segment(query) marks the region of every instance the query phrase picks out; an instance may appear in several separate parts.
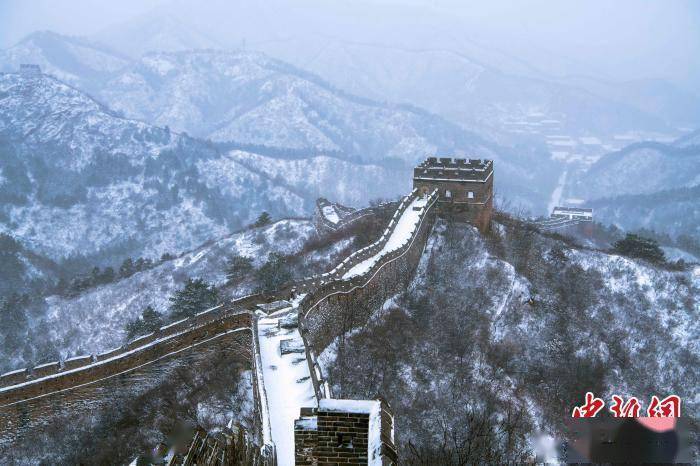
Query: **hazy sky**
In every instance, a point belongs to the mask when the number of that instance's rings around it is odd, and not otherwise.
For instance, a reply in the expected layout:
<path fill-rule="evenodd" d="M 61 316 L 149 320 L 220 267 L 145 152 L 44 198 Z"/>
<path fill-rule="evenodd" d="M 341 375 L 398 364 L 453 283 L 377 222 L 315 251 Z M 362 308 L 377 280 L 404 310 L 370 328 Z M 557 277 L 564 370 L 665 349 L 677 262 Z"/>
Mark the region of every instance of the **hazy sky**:
<path fill-rule="evenodd" d="M 4 48 L 14 44 L 26 35 L 34 31 L 47 29 L 70 35 L 91 35 L 112 24 L 124 21 L 149 11 L 159 4 L 165 3 L 161 0 L 118 0 L 110 1 L 88 0 L 0 0 L 0 45 Z"/>
<path fill-rule="evenodd" d="M 0 46 L 8 47 L 33 30 L 48 29 L 71 35 L 92 35 L 110 26 L 122 24 L 154 10 L 175 15 L 198 28 L 217 34 L 222 43 L 236 44 L 241 29 L 247 26 L 263 39 L 267 33 L 272 37 L 284 31 L 290 34 L 303 33 L 335 34 L 346 40 L 358 40 L 369 34 L 375 42 L 384 37 L 409 41 L 418 36 L 423 41 L 430 41 L 429 31 L 444 31 L 445 35 L 474 40 L 538 64 L 545 64 L 554 57 L 562 62 L 569 60 L 589 65 L 593 74 L 620 79 L 665 77 L 699 92 L 700 74 L 700 0 L 587 0 L 575 1 L 555 0 L 467 1 L 461 0 L 355 1 L 289 0 L 130 0 L 108 1 L 86 0 L 0 0 Z M 279 17 L 270 19 L 279 10 Z M 257 13 L 264 8 L 265 16 Z"/>

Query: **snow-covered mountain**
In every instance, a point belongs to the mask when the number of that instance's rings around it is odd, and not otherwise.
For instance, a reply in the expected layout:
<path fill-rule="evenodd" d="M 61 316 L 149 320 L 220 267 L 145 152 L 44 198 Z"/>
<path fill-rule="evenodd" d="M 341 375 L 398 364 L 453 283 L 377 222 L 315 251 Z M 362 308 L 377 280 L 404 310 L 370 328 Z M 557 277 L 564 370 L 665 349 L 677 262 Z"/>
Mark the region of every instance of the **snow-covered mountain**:
<path fill-rule="evenodd" d="M 33 34 L 0 55 L 0 65 L 4 71 L 16 71 L 20 63 L 36 63 L 44 67 L 44 71 L 88 91 L 111 108 L 133 118 L 216 141 L 231 141 L 283 148 L 307 148 L 336 151 L 364 159 L 395 157 L 413 162 L 429 153 L 459 149 L 467 151 L 480 149 L 484 143 L 483 139 L 433 115 L 415 108 L 385 104 L 356 97 L 334 88 L 316 76 L 260 53 L 204 50 L 150 53 L 136 60 L 129 60 L 96 43 L 46 32 Z"/>
<path fill-rule="evenodd" d="M 509 148 L 468 131 L 440 117 L 415 107 L 382 103 L 350 95 L 331 86 L 316 76 L 259 53 L 213 51 L 209 50 L 148 54 L 117 70 L 106 79 L 102 77 L 86 86 L 98 99 L 126 116 L 220 142 L 230 141 L 256 146 L 263 155 L 265 148 L 297 149 L 295 157 L 309 158 L 325 152 L 351 161 L 381 165 L 391 172 L 395 182 L 376 190 L 376 196 L 398 195 L 406 191 L 396 188 L 417 161 L 433 154 L 495 159 L 498 167 L 497 191 L 512 203 L 537 211 L 543 209 L 561 169 L 558 163 L 550 160 L 546 149 L 529 147 Z M 357 180 L 366 169 L 360 166 L 342 171 Z M 30 54 L 13 62 L 32 61 L 35 57 Z M 5 53 L 21 57 L 21 51 L 12 48 Z M 324 177 L 322 173 L 311 171 L 309 179 Z M 65 74 L 66 70 L 49 68 L 50 73 Z M 314 171 L 317 166 L 310 160 L 306 165 Z M 62 43 L 62 37 L 55 35 L 54 40 Z M 345 196 L 338 201 L 349 202 Z M 50 60 L 35 60 L 43 64 Z M 339 180 L 349 186 L 349 180 Z"/>
<path fill-rule="evenodd" d="M 312 220 L 284 219 L 265 226 L 245 229 L 210 240 L 177 256 L 160 261 L 154 266 L 125 277 L 69 295 L 35 296 L 32 302 L 19 309 L 22 318 L 14 320 L 8 318 L 0 332 L 0 373 L 40 361 L 53 360 L 89 353 L 102 352 L 123 344 L 127 336 L 126 325 L 140 316 L 146 307 L 150 306 L 163 316 L 165 322 L 171 321 L 170 299 L 176 291 L 182 288 L 188 279 L 203 279 L 206 283 L 217 287 L 222 301 L 256 292 L 259 284 L 255 272 L 267 262 L 270 252 L 285 256 L 285 265 L 294 280 L 322 273 L 330 269 L 354 250 L 356 232 L 346 231 L 330 240 L 318 240 Z M 251 260 L 251 270 L 232 281 L 227 280 L 227 270 L 232 256 L 242 256 Z"/>
<path fill-rule="evenodd" d="M 498 167 L 497 189 L 506 197 L 531 209 L 539 209 L 560 169 L 557 163 L 550 161 L 547 152 L 529 148 L 510 149 L 467 131 L 437 116 L 413 107 L 387 104 L 356 97 L 336 89 L 315 76 L 259 53 L 243 52 L 190 51 L 174 53 L 147 54 L 135 65 L 123 71 L 107 85 L 101 95 L 103 99 L 125 114 L 179 129 L 220 142 L 232 141 L 269 147 L 338 153 L 341 157 L 385 167 L 402 186 L 408 186 L 409 169 L 429 154 L 452 154 L 475 158 L 494 158 Z M 363 166 L 351 168 L 347 165 L 341 183 L 351 185 L 353 179 L 360 179 L 367 170 Z M 323 177 L 322 168 L 312 159 L 306 162 L 310 179 Z M 378 195 L 388 191 L 385 186 L 377 190 Z M 406 190 L 390 191 L 394 196 Z"/>
<path fill-rule="evenodd" d="M 248 223 L 265 209 L 274 215 L 300 215 L 312 209 L 313 199 L 306 199 L 281 186 L 260 172 L 253 172 L 231 159 L 222 160 L 222 155 L 210 145 L 148 124 L 122 118 L 81 92 L 51 77 L 27 77 L 16 74 L 1 74 L 0 79 L 0 216 L 0 230 L 10 234 L 31 250 L 53 258 L 61 258 L 73 255 L 116 257 L 127 255 L 146 255 L 158 257 L 163 253 L 181 251 Z"/>
<path fill-rule="evenodd" d="M 447 46 L 443 48 L 403 47 L 391 44 L 341 41 L 329 39 L 328 41 L 310 41 L 289 45 L 284 42 L 261 43 L 261 50 L 316 73 L 336 86 L 358 95 L 380 100 L 411 103 L 455 121 L 466 127 L 490 128 L 503 133 L 509 123 L 526 120 L 534 115 L 543 120 L 558 120 L 559 130 L 569 134 L 586 134 L 609 135 L 628 130 L 667 130 L 669 122 L 676 125 L 700 122 L 700 116 L 690 110 L 679 116 L 668 110 L 664 115 L 672 118 L 662 118 L 649 108 L 650 101 L 667 108 L 673 105 L 680 91 L 670 85 L 658 89 L 652 96 L 638 96 L 627 99 L 615 98 L 612 90 L 625 87 L 612 85 L 605 87 L 606 93 L 593 86 L 589 88 L 579 84 L 537 74 L 514 74 L 463 52 L 461 48 Z M 696 102 L 698 97 L 691 95 Z"/>
<path fill-rule="evenodd" d="M 361 207 L 366 206 L 367 201 L 379 198 L 394 198 L 397 194 L 410 192 L 412 171 L 408 168 L 375 164 L 362 164 L 323 155 L 288 159 L 272 157 L 240 150 L 232 150 L 225 156 L 253 171 L 259 171 L 277 180 L 281 185 L 298 192 L 303 192 L 314 198 L 326 197 L 343 204 Z"/>
<path fill-rule="evenodd" d="M 575 175 L 567 189 L 573 198 L 586 199 L 586 206 L 594 208 L 596 220 L 605 224 L 614 224 L 626 230 L 651 229 L 677 236 L 683 234 L 700 238 L 700 145 L 698 141 L 699 131 L 694 131 L 669 144 L 654 142 L 644 142 L 632 144 L 618 151 L 603 156 L 585 172 Z"/>
<path fill-rule="evenodd" d="M 126 336 L 126 323 L 139 317 L 147 306 L 152 306 L 156 311 L 165 315 L 169 314 L 170 298 L 177 289 L 181 288 L 188 278 L 201 278 L 210 284 L 220 286 L 225 285 L 227 262 L 232 255 L 241 255 L 251 259 L 255 268 L 264 263 L 270 251 L 288 255 L 298 253 L 314 232 L 312 221 L 296 220 L 283 220 L 265 227 L 242 231 L 211 240 L 171 260 L 167 260 L 152 268 L 104 285 L 90 289 L 76 296 L 49 296 L 42 302 L 34 305 L 30 325 L 16 329 L 22 336 L 15 339 L 22 347 L 9 347 L 0 343 L 1 359 L 0 372 L 21 366 L 31 361 L 104 351 L 122 344 Z M 250 281 L 245 281 L 229 292 L 238 296 L 252 293 Z M 322 254 L 316 261 L 328 259 L 329 255 Z M 309 256 L 309 261 L 314 262 L 314 256 Z"/>
<path fill-rule="evenodd" d="M 679 138 L 674 142 L 674 146 L 683 148 L 693 146 L 700 146 L 700 128 L 687 134 Z"/>
<path fill-rule="evenodd" d="M 33 252 L 25 247 L 11 235 L 0 233 L 0 297 L 29 292 L 36 292 L 55 282 L 56 278 L 56 273 L 59 268 L 55 262 Z"/>
<path fill-rule="evenodd" d="M 593 208 L 596 220 L 605 224 L 613 224 L 625 230 L 649 229 L 669 234 L 675 237 L 682 234 L 692 236 L 700 241 L 700 185 L 688 188 L 669 189 L 648 194 L 624 195 L 614 197 L 597 199 L 587 202 L 587 206 Z"/>
<path fill-rule="evenodd" d="M 7 72 L 16 72 L 21 64 L 39 64 L 43 71 L 85 91 L 95 94 L 100 88 L 100 84 L 121 69 L 127 66 L 131 62 L 128 57 L 106 46 L 84 38 L 67 36 L 49 31 L 39 31 L 29 35 L 14 46 L 4 50 L 0 50 L 0 71 Z"/>
<path fill-rule="evenodd" d="M 591 199 L 630 194 L 648 194 L 664 190 L 700 185 L 700 146 L 692 145 L 681 147 L 653 142 L 643 142 L 630 145 L 619 151 L 608 154 L 597 161 L 572 187 L 577 196 Z"/>
<path fill-rule="evenodd" d="M 646 115 L 652 115 L 670 126 L 685 126 L 696 127 L 700 122 L 700 97 L 695 89 L 694 93 L 661 79 L 644 79 L 622 82 L 614 82 L 579 76 L 575 76 L 560 80 L 562 84 L 587 90 L 593 94 L 612 102 L 619 102 Z"/>
<path fill-rule="evenodd" d="M 479 150 L 484 141 L 437 117 L 416 109 L 380 103 L 358 98 L 335 89 L 315 76 L 259 53 L 247 52 L 189 51 L 185 52 L 148 54 L 111 80 L 100 95 L 107 104 L 127 115 L 217 141 L 232 141 L 286 148 L 308 148 L 335 151 L 368 160 L 394 157 L 412 163 L 430 153 L 459 149 Z"/>
<path fill-rule="evenodd" d="M 603 71 L 578 55 L 557 53 L 532 47 L 528 40 L 519 41 L 479 34 L 478 28 L 465 27 L 464 18 L 455 17 L 453 10 L 422 2 L 403 2 L 399 11 L 391 2 L 297 2 L 240 0 L 236 2 L 212 1 L 204 9 L 192 0 L 178 0 L 164 3 L 123 27 L 129 35 L 102 34 L 94 36 L 125 53 L 142 49 L 132 38 L 148 44 L 175 20 L 180 26 L 170 33 L 173 43 L 182 44 L 191 35 L 197 36 L 188 48 L 201 48 L 198 31 L 204 31 L 226 47 L 260 51 L 317 74 L 335 86 L 353 94 L 379 101 L 406 102 L 439 114 L 472 129 L 494 128 L 502 133 L 505 121 L 521 120 L 532 114 L 561 121 L 563 131 L 575 134 L 593 133 L 599 136 L 630 130 L 668 130 L 676 127 L 700 124 L 697 104 L 700 97 L 664 81 L 611 82 Z M 422 18 L 417 23 L 408 18 Z"/>

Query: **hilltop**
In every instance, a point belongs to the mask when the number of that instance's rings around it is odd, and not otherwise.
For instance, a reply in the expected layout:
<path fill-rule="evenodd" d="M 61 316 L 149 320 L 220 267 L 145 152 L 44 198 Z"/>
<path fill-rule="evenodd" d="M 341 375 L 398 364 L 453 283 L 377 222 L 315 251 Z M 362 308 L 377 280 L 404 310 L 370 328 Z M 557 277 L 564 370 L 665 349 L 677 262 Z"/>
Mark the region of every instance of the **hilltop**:
<path fill-rule="evenodd" d="M 540 435 L 562 440 L 563 420 L 588 390 L 607 400 L 612 393 L 640 397 L 646 404 L 653 393 L 678 393 L 682 398 L 686 415 L 695 416 L 698 408 L 692 388 L 700 382 L 697 313 L 700 309 L 700 266 L 683 272 L 669 271 L 649 263 L 576 246 L 555 236 L 542 234 L 517 221 L 496 224 L 494 235 L 483 237 L 471 226 L 438 222 L 428 242 L 415 276 L 406 290 L 388 300 L 365 327 L 353 329 L 337 339 L 320 357 L 332 383 L 334 396 L 360 399 L 380 395 L 388 399 L 403 427 L 397 431 L 400 456 L 408 464 L 455 464 L 455 458 L 499 458 L 497 462 L 524 461 L 532 452 Z M 497 441 L 498 432 L 507 432 L 509 442 Z"/>

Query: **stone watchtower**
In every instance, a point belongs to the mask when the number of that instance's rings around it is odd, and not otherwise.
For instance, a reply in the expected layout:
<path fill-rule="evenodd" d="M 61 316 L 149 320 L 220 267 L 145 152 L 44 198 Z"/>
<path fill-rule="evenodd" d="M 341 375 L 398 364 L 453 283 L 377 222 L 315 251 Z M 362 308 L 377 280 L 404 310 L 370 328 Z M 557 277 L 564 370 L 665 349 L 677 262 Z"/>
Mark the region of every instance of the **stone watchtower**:
<path fill-rule="evenodd" d="M 472 223 L 483 232 L 489 230 L 493 207 L 493 164 L 492 160 L 439 158 L 430 157 L 414 169 L 413 187 L 424 193 L 430 192 L 437 188 L 439 192 L 438 207 L 438 214 L 451 217 L 455 220 Z"/>
<path fill-rule="evenodd" d="M 40 66 L 36 64 L 20 64 L 20 75 L 27 77 L 38 77 L 42 74 Z"/>
<path fill-rule="evenodd" d="M 332 465 L 338 464 L 357 465 L 396 466 L 398 462 L 394 441 L 393 413 L 386 402 L 382 400 L 355 400 L 321 399 L 317 407 L 300 409 L 300 418 L 295 421 L 294 431 L 295 437 L 295 466 Z"/>

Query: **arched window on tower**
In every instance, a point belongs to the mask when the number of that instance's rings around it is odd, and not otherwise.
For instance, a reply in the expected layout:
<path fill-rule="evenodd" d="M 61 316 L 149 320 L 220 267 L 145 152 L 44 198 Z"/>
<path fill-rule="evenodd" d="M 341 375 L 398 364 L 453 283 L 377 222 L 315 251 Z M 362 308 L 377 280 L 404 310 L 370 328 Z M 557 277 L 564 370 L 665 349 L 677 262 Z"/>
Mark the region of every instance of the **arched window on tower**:
<path fill-rule="evenodd" d="M 445 196 L 447 199 L 451 199 L 452 197 L 452 192 L 450 190 L 446 190 L 445 192 Z"/>

